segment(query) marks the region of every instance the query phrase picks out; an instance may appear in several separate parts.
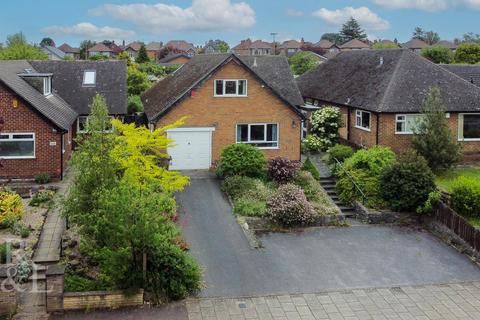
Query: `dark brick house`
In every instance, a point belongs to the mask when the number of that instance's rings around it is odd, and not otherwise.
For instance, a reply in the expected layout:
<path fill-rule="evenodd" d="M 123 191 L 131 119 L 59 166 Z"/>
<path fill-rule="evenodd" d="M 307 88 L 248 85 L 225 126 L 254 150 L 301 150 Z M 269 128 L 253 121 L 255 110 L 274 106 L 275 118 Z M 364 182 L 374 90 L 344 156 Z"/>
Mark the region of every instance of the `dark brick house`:
<path fill-rule="evenodd" d="M 115 116 L 125 115 L 127 106 L 126 77 L 126 63 L 122 61 L 0 61 L 0 179 L 30 179 L 40 173 L 49 173 L 53 179 L 61 179 L 74 145 L 74 139 L 78 131 L 82 130 L 90 112 L 89 104 L 96 93 L 102 93 L 106 98 L 110 115 Z"/>
<path fill-rule="evenodd" d="M 296 79 L 306 103 L 318 108 L 325 104 L 339 107 L 343 115 L 344 126 L 340 131 L 342 138 L 357 146 L 368 147 L 376 145 L 387 145 L 399 154 L 410 146 L 410 141 L 416 121 L 420 117 L 424 101 L 430 87 L 435 86 L 439 88 L 449 126 L 456 141 L 462 144 L 464 155 L 477 158 L 480 154 L 480 88 L 469 81 L 467 77 L 463 78 L 406 49 L 389 49 L 385 50 L 363 50 L 342 52 L 313 70 Z"/>

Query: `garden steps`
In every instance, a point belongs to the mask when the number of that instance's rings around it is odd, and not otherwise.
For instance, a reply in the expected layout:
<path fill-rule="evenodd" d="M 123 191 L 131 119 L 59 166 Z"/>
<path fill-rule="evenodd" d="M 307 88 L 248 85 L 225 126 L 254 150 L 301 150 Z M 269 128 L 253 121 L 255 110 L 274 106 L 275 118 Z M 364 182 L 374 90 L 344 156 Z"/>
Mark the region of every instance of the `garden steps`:
<path fill-rule="evenodd" d="M 326 192 L 327 194 L 345 217 L 351 217 L 355 216 L 355 208 L 341 201 L 337 194 L 335 188 L 336 182 L 335 177 L 331 176 L 329 177 L 320 177 L 319 181 L 321 185 Z"/>

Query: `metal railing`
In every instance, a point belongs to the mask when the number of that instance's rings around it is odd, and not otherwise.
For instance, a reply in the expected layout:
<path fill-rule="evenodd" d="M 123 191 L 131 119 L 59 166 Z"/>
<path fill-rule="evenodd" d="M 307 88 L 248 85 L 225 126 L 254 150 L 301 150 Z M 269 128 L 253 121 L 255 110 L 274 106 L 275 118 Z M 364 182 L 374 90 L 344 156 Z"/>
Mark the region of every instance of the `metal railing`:
<path fill-rule="evenodd" d="M 337 168 L 338 166 L 346 175 L 355 188 L 361 196 L 361 201 L 363 205 L 365 205 L 367 198 L 365 194 L 355 180 L 350 174 L 343 166 L 342 164 L 337 158 L 333 157 L 332 157 L 336 163 L 335 165 L 335 171 L 337 171 L 336 167 Z"/>

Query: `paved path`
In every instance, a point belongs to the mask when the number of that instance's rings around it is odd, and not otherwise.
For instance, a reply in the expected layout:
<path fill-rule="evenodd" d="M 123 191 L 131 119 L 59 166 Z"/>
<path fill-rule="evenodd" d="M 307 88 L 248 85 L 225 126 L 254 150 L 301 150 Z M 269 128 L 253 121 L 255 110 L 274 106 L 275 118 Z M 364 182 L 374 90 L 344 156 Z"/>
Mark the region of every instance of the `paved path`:
<path fill-rule="evenodd" d="M 331 177 L 332 175 L 330 168 L 322 161 L 322 156 L 323 158 L 326 154 L 322 152 L 322 153 L 308 155 L 302 155 L 301 157 L 303 162 L 307 159 L 305 158 L 310 158 L 310 159 L 315 166 L 316 164 L 317 169 L 319 170 L 320 176 L 321 177 Z"/>
<path fill-rule="evenodd" d="M 188 320 L 220 320 L 267 319 L 290 320 L 296 319 L 303 320 L 311 319 L 324 320 L 424 320 L 480 320 L 480 282 L 465 283 L 441 285 L 396 287 L 379 289 L 363 289 L 312 294 L 287 295 L 247 298 L 191 299 L 187 301 Z"/>
<path fill-rule="evenodd" d="M 53 208 L 49 210 L 37 246 L 32 260 L 36 263 L 54 263 L 59 261 L 60 257 L 60 252 L 61 238 L 65 228 L 65 220 L 61 215 L 61 207 L 59 203 L 61 197 L 65 195 L 68 190 L 73 175 L 70 171 L 63 180 L 58 184 L 59 188 L 55 196 L 55 203 Z"/>
<path fill-rule="evenodd" d="M 347 228 L 319 228 L 297 233 L 272 233 L 259 237 L 265 248 L 258 250 L 252 249 L 231 211 L 231 207 L 220 190 L 218 180 L 212 176 L 192 176 L 191 184 L 177 198 L 180 208 L 180 220 L 184 235 L 190 246 L 191 252 L 203 267 L 205 286 L 200 295 L 204 297 L 230 297 L 258 295 L 304 293 L 368 287 L 385 287 L 403 285 L 420 285 L 449 282 L 480 281 L 480 269 L 466 257 L 428 233 L 408 228 L 384 226 L 359 226 Z"/>

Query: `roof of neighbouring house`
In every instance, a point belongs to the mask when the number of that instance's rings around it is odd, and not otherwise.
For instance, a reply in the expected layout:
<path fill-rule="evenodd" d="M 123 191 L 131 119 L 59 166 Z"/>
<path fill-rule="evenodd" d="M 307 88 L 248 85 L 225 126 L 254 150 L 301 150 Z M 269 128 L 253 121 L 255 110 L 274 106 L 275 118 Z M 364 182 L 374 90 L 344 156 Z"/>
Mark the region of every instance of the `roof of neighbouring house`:
<path fill-rule="evenodd" d="M 127 72 L 126 60 L 119 61 L 31 61 L 30 63 L 37 72 L 49 73 L 53 73 L 52 82 L 52 89 L 67 102 L 75 112 L 81 115 L 90 113 L 90 105 L 96 93 L 100 93 L 105 96 L 110 114 L 127 114 L 127 86 L 126 82 Z M 84 71 L 96 70 L 96 82 L 95 86 L 83 86 Z"/>
<path fill-rule="evenodd" d="M 65 53 L 61 50 L 58 48 L 51 46 L 44 46 L 43 45 L 42 50 L 48 54 L 52 54 L 56 56 L 60 59 L 62 59 L 65 57 Z"/>
<path fill-rule="evenodd" d="M 255 49 L 270 49 L 272 48 L 272 44 L 261 40 L 256 40 L 251 43 L 250 48 Z"/>
<path fill-rule="evenodd" d="M 151 42 L 146 45 L 146 50 L 149 51 L 158 51 L 162 49 L 163 45 L 161 42 Z"/>
<path fill-rule="evenodd" d="M 441 66 L 447 70 L 459 76 L 465 80 L 476 85 L 480 87 L 480 65 L 473 65 L 453 64 L 449 64 L 447 65 L 439 65 Z"/>
<path fill-rule="evenodd" d="M 249 39 L 241 40 L 241 42 L 232 49 L 234 50 L 248 50 L 250 47 L 252 43 L 252 41 L 248 38 Z"/>
<path fill-rule="evenodd" d="M 402 47 L 410 49 L 421 49 L 425 48 L 429 46 L 427 43 L 422 40 L 414 38 L 409 41 L 403 44 Z"/>
<path fill-rule="evenodd" d="M 436 86 L 440 88 L 446 111 L 453 112 L 467 112 L 480 111 L 480 88 L 468 82 L 449 71 L 406 49 L 387 49 L 383 50 L 362 50 L 341 52 L 335 57 L 323 63 L 313 70 L 296 79 L 303 96 L 320 100 L 324 102 L 355 107 L 374 112 L 420 112 L 429 87 Z"/>
<path fill-rule="evenodd" d="M 232 53 L 227 54 L 197 55 L 181 68 L 174 73 L 166 77 L 142 95 L 142 99 L 148 119 L 151 121 L 155 120 L 184 97 L 192 90 L 200 85 L 210 75 L 227 63 L 233 60 L 248 69 L 278 96 L 298 112 L 297 106 L 302 105 L 303 101 L 290 69 L 287 59 L 283 56 L 238 56 Z"/>
<path fill-rule="evenodd" d="M 318 47 L 324 49 L 329 49 L 337 45 L 329 40 L 323 39 L 313 45 L 316 47 Z"/>
<path fill-rule="evenodd" d="M 109 47 L 102 43 L 98 43 L 88 49 L 87 51 L 90 52 L 114 52 L 113 49 L 109 48 Z"/>
<path fill-rule="evenodd" d="M 132 42 L 125 46 L 124 50 L 126 50 L 130 48 L 131 49 L 135 51 L 139 51 L 143 43 L 139 42 Z"/>
<path fill-rule="evenodd" d="M 80 53 L 80 49 L 78 48 L 74 48 L 69 45 L 66 43 L 65 43 L 58 47 L 58 49 L 59 49 L 65 53 Z"/>
<path fill-rule="evenodd" d="M 65 100 L 62 99 L 58 94 L 53 91 L 51 95 L 46 96 L 38 91 L 23 78 L 18 74 L 25 74 L 27 70 L 31 72 L 40 72 L 32 64 L 25 60 L 7 60 L 3 61 L 0 61 L 0 81 L 30 104 L 32 107 L 58 127 L 64 130 L 69 130 L 71 126 L 76 119 L 78 115 Z M 54 62 L 52 61 L 42 61 L 45 62 Z"/>
<path fill-rule="evenodd" d="M 302 43 L 296 40 L 286 40 L 288 41 L 284 41 L 279 47 L 285 49 L 292 48 L 298 49 L 302 47 Z"/>
<path fill-rule="evenodd" d="M 445 48 L 452 49 L 452 50 L 457 49 L 458 46 L 453 42 L 445 40 L 442 40 L 435 44 L 435 46 L 440 46 Z"/>
<path fill-rule="evenodd" d="M 167 56 L 163 58 L 158 61 L 160 63 L 169 63 L 173 60 L 182 57 L 189 59 L 193 58 L 189 56 L 185 53 L 175 53 L 177 54 L 173 54 L 167 55 Z"/>
<path fill-rule="evenodd" d="M 185 52 L 191 49 L 194 49 L 194 45 L 193 44 L 183 40 L 171 40 L 165 45 L 168 47 L 172 47 Z"/>
<path fill-rule="evenodd" d="M 370 48 L 370 46 L 364 42 L 358 39 L 353 39 L 345 43 L 340 46 L 341 49 L 345 49 L 366 48 Z"/>

